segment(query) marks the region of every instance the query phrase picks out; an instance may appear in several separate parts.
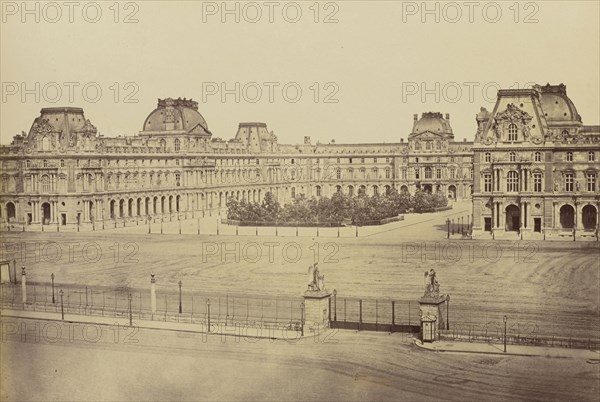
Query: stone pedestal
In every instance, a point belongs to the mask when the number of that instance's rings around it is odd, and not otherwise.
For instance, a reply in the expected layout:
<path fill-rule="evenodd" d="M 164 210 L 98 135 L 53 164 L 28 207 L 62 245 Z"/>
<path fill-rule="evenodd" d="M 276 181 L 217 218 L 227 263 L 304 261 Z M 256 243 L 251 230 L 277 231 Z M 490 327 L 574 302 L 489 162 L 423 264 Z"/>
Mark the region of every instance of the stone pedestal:
<path fill-rule="evenodd" d="M 441 296 L 439 297 L 423 297 L 419 300 L 420 308 L 419 316 L 420 314 L 422 342 L 432 342 L 438 339 L 438 329 L 445 329 L 445 319 L 440 311 L 440 306 L 447 301 L 445 296 Z"/>
<path fill-rule="evenodd" d="M 326 290 L 320 290 L 316 291 L 308 290 L 304 294 L 304 313 L 303 330 L 304 334 L 317 331 L 321 331 L 329 327 L 329 301 L 332 294 Z"/>

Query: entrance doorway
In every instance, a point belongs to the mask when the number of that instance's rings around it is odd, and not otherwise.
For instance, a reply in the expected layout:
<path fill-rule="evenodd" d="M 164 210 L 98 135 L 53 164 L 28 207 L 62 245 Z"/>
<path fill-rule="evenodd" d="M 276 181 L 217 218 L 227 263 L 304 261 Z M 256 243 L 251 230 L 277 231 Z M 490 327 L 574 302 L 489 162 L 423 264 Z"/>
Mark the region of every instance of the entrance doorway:
<path fill-rule="evenodd" d="M 563 205 L 560 209 L 560 223 L 562 228 L 568 229 L 572 229 L 574 226 L 574 208 L 570 205 L 566 204 L 568 205 Z"/>
<path fill-rule="evenodd" d="M 597 222 L 597 213 L 596 208 L 592 205 L 585 205 L 582 210 L 582 218 L 583 226 L 585 230 L 592 230 L 596 228 Z"/>
<path fill-rule="evenodd" d="M 541 218 L 534 218 L 534 232 L 536 232 L 541 233 Z"/>
<path fill-rule="evenodd" d="M 48 203 L 43 203 L 42 206 L 42 224 L 44 225 L 48 225 L 50 222 L 51 217 L 50 212 L 50 204 Z"/>
<path fill-rule="evenodd" d="M 505 211 L 506 213 L 506 231 L 519 231 L 520 227 L 520 208 L 515 205 L 508 205 Z"/>

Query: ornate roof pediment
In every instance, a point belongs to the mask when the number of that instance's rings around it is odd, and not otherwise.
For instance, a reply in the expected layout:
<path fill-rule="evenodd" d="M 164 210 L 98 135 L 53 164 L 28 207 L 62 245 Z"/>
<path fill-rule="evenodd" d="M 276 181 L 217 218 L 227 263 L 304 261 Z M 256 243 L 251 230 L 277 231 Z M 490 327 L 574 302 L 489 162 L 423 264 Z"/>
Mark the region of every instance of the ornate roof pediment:
<path fill-rule="evenodd" d="M 499 122 L 500 121 L 507 121 L 512 123 L 521 122 L 525 124 L 532 120 L 532 116 L 531 116 L 526 112 L 522 110 L 513 104 L 511 102 L 504 111 L 497 113 L 494 119 Z"/>

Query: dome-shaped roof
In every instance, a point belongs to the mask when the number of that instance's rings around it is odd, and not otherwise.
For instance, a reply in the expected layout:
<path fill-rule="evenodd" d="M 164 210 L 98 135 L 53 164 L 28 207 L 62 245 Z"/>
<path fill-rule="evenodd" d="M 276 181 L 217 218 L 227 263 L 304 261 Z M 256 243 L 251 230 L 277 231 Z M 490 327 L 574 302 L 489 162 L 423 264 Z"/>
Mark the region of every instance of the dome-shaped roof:
<path fill-rule="evenodd" d="M 206 121 L 198 111 L 198 103 L 190 99 L 176 99 L 168 98 L 163 100 L 159 99 L 157 108 L 149 114 L 144 123 L 143 127 L 143 131 L 159 132 L 168 131 L 182 131 L 204 133 L 210 134 Z"/>
<path fill-rule="evenodd" d="M 445 119 L 441 113 L 437 112 L 424 112 L 419 120 L 415 114 L 414 125 L 411 135 L 415 135 L 427 132 L 453 137 L 453 132 L 449 120 L 449 116 L 447 113 Z"/>
<path fill-rule="evenodd" d="M 582 121 L 573 103 L 566 94 L 566 87 L 564 84 L 556 85 L 547 84 L 546 86 L 537 86 L 536 88 L 540 93 L 540 103 L 546 119 L 551 122 L 554 121 Z"/>

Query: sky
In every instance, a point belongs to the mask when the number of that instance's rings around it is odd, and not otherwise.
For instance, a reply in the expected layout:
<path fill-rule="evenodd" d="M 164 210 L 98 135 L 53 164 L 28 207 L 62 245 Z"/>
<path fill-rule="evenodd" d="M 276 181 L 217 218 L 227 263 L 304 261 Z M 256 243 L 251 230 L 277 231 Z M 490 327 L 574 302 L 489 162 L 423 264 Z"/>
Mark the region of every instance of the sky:
<path fill-rule="evenodd" d="M 135 135 L 141 130 L 146 116 L 156 108 L 157 98 L 194 98 L 214 137 L 234 138 L 239 122 L 262 121 L 278 136 L 280 143 L 302 143 L 305 136 L 324 143 L 398 142 L 412 131 L 413 115 L 431 111 L 449 113 L 456 140 L 472 140 L 476 131 L 475 115 L 481 107 L 493 108 L 497 89 L 529 87 L 532 83 L 564 84 L 585 125 L 600 125 L 600 1 L 475 2 L 345 1 L 323 2 L 307 1 L 285 2 L 136 1 L 126 2 L 103 1 L 74 3 L 1 1 L 0 68 L 2 95 L 0 106 L 0 143 L 9 144 L 13 136 L 29 129 L 43 107 L 83 107 L 85 114 L 104 136 Z"/>

